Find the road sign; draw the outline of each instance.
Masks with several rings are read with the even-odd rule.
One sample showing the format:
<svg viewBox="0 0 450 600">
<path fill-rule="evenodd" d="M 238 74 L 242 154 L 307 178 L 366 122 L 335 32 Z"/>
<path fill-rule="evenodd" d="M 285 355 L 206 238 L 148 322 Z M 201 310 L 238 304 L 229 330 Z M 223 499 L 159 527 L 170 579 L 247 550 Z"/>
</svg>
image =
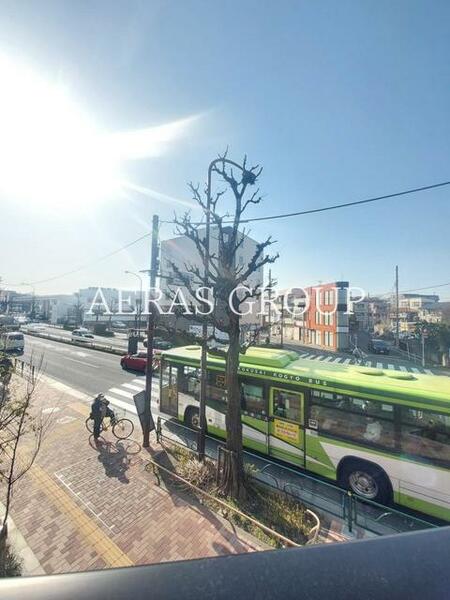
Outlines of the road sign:
<svg viewBox="0 0 450 600">
<path fill-rule="evenodd" d="M 139 392 L 133 396 L 133 398 L 136 408 L 142 429 L 144 432 L 145 424 L 145 389 L 144 391 Z M 150 432 L 154 430 L 155 426 L 153 418 L 150 409 L 148 418 L 149 418 L 148 423 L 149 427 L 148 431 Z"/>
</svg>

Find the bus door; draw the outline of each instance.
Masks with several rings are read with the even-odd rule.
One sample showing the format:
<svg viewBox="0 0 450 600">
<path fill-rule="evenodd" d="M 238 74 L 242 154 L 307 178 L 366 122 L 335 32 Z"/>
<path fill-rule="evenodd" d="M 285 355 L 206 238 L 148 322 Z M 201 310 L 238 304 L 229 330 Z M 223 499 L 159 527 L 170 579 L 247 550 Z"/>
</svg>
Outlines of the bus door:
<svg viewBox="0 0 450 600">
<path fill-rule="evenodd" d="M 269 408 L 269 454 L 277 458 L 302 466 L 305 464 L 304 445 L 305 441 L 303 416 L 304 414 L 304 393 L 285 389 L 281 387 L 271 387 L 270 391 Z"/>
<path fill-rule="evenodd" d="M 161 384 L 160 407 L 161 412 L 177 417 L 178 417 L 178 390 L 177 379 L 178 367 L 169 363 L 162 362 L 161 369 Z"/>
</svg>

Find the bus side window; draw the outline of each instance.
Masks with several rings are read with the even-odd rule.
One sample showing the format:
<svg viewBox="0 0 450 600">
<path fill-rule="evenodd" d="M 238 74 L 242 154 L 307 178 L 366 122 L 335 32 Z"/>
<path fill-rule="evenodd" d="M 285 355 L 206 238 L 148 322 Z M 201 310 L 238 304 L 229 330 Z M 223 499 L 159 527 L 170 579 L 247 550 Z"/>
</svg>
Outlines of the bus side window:
<svg viewBox="0 0 450 600">
<path fill-rule="evenodd" d="M 401 447 L 404 452 L 432 460 L 439 463 L 450 464 L 450 416 L 425 410 L 418 410 L 405 407 L 401 407 Z"/>
<path fill-rule="evenodd" d="M 214 371 L 208 371 L 207 382 L 207 398 L 216 401 L 226 404 L 227 400 L 227 394 L 225 380 L 225 376 L 222 372 Z"/>
<path fill-rule="evenodd" d="M 365 444 L 372 444 L 388 448 L 394 448 L 396 444 L 396 438 L 394 424 L 394 413 L 393 406 L 387 403 L 377 402 L 350 396 L 337 394 L 330 398 L 331 393 L 324 393 L 314 389 L 311 395 L 308 425 L 312 428 L 338 438 L 350 439 Z"/>
<path fill-rule="evenodd" d="M 243 382 L 241 384 L 241 407 L 243 411 L 251 416 L 264 416 L 267 414 L 265 397 L 264 392 L 264 386 Z"/>
</svg>

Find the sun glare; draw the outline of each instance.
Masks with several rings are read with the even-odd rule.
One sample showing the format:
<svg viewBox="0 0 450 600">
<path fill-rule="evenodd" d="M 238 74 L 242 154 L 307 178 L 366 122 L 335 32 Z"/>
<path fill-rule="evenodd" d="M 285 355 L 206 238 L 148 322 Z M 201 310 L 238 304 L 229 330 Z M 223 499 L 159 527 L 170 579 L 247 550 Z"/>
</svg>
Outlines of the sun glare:
<svg viewBox="0 0 450 600">
<path fill-rule="evenodd" d="M 60 211 L 77 210 L 107 197 L 115 189 L 119 166 L 105 143 L 105 137 L 99 132 L 71 99 L 62 86 L 50 84 L 26 67 L 12 62 L 0 55 L 0 76 L 2 83 L 2 92 L 0 96 L 0 158 L 1 164 L 0 189 L 7 197 L 24 201 L 28 204 L 37 204 L 39 208 L 51 208 Z"/>
<path fill-rule="evenodd" d="M 15 62 L 0 53 L 0 79 L 2 86 L 0 97 L 0 194 L 7 199 L 20 201 L 40 211 L 49 210 L 54 213 L 81 212 L 85 213 L 93 210 L 100 202 L 115 197 L 123 186 L 126 174 L 121 171 L 127 161 L 160 156 L 177 140 L 186 133 L 199 116 L 195 115 L 160 125 L 124 132 L 102 132 L 73 100 L 64 86 L 47 81 L 26 65 Z M 141 193 L 141 187 L 128 182 L 126 188 Z M 152 190 L 152 196 L 157 197 L 158 193 Z"/>
</svg>

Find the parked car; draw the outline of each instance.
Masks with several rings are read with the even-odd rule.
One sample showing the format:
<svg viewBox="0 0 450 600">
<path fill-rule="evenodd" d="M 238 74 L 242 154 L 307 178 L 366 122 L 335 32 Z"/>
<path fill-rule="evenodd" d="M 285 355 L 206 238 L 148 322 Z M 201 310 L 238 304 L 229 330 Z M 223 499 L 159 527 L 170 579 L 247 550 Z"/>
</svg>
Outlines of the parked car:
<svg viewBox="0 0 450 600">
<path fill-rule="evenodd" d="M 134 354 L 127 354 L 121 358 L 120 363 L 123 369 L 127 370 L 127 369 L 135 371 L 145 372 L 147 363 L 147 355 L 146 351 L 141 351 Z M 153 366 L 153 370 L 158 370 L 160 362 L 159 357 L 160 353 L 156 352 L 154 354 Z"/>
<path fill-rule="evenodd" d="M 34 333 L 45 332 L 46 328 L 45 324 L 39 323 L 28 323 L 22 327 L 24 331 L 29 331 L 27 332 Z"/>
<path fill-rule="evenodd" d="M 124 330 L 128 329 L 128 325 L 124 322 L 122 321 L 115 320 L 111 321 L 111 326 L 113 329 L 117 329 Z"/>
<path fill-rule="evenodd" d="M 94 335 L 87 329 L 83 328 L 80 328 L 73 330 L 71 334 L 72 338 L 73 341 L 84 342 L 88 343 L 93 341 L 94 339 Z"/>
<path fill-rule="evenodd" d="M 10 332 L 5 332 L 0 335 L 0 350 L 7 352 L 12 352 L 23 353 L 24 349 L 24 337 L 23 333 L 16 331 L 12 331 Z"/>
<path fill-rule="evenodd" d="M 390 352 L 390 346 L 386 341 L 377 339 L 372 339 L 369 343 L 369 351 L 374 353 L 375 354 L 381 354 L 388 355 Z"/>
<path fill-rule="evenodd" d="M 173 348 L 173 344 L 161 338 L 156 337 L 153 341 L 153 347 L 154 349 L 163 350 L 168 350 L 172 348 Z M 144 347 L 147 347 L 147 340 L 146 338 L 143 342 Z"/>
</svg>

